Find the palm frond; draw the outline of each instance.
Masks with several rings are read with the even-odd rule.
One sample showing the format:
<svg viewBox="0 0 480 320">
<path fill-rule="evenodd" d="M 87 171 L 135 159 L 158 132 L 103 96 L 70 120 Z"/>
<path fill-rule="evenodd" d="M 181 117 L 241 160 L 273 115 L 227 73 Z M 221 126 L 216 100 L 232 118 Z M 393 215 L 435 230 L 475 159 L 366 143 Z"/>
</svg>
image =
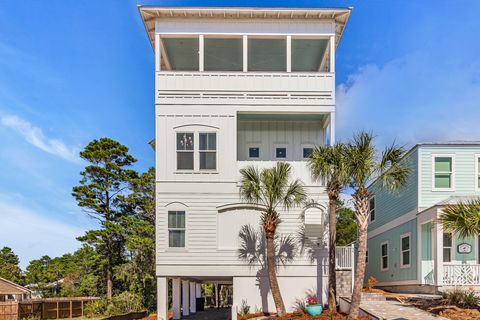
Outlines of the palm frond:
<svg viewBox="0 0 480 320">
<path fill-rule="evenodd" d="M 362 131 L 354 136 L 353 141 L 348 142 L 346 149 L 346 154 L 348 162 L 348 168 L 351 178 L 351 183 L 354 188 L 366 184 L 373 174 L 375 169 L 375 148 L 373 142 L 373 134 Z"/>
<path fill-rule="evenodd" d="M 443 213 L 439 220 L 442 224 L 445 230 L 458 233 L 461 238 L 472 237 L 480 235 L 480 199 L 465 202 L 461 202 L 457 204 L 452 204 L 448 205 L 443 209 Z"/>
<path fill-rule="evenodd" d="M 296 179 L 296 180 L 289 184 L 286 191 L 285 192 L 282 202 L 282 204 L 287 210 L 293 207 L 301 205 L 306 199 L 307 198 L 307 194 L 303 183 L 298 179 Z"/>
<path fill-rule="evenodd" d="M 410 168 L 405 161 L 402 161 L 406 151 L 403 147 L 397 147 L 394 143 L 383 151 L 377 168 L 380 180 L 381 180 L 382 186 L 388 189 L 392 192 L 399 189 L 406 184 L 410 172 Z"/>
<path fill-rule="evenodd" d="M 261 200 L 262 196 L 262 188 L 260 174 L 257 168 L 253 166 L 249 166 L 241 169 L 240 172 L 241 177 L 240 194 L 241 198 L 248 203 L 258 204 Z"/>
</svg>

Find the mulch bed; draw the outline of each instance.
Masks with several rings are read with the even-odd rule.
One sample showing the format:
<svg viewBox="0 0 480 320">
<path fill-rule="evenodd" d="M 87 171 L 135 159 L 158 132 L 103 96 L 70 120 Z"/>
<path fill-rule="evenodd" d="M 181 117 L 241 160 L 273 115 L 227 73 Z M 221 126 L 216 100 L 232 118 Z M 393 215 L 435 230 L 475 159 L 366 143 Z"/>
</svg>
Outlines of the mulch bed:
<svg viewBox="0 0 480 320">
<path fill-rule="evenodd" d="M 266 320 L 267 319 L 276 320 L 331 320 L 346 320 L 347 318 L 346 314 L 336 313 L 331 313 L 326 309 L 321 315 L 317 316 L 310 316 L 306 314 L 300 313 L 290 313 L 282 317 L 278 317 L 274 315 L 271 315 L 263 313 L 250 314 L 238 317 L 238 320 L 246 320 L 255 318 L 263 316 L 267 316 Z M 368 320 L 368 317 L 358 317 L 357 320 Z"/>
<path fill-rule="evenodd" d="M 440 300 L 416 300 L 410 302 L 410 304 L 421 309 L 434 314 L 453 320 L 480 320 L 480 309 L 465 309 L 452 305 L 446 305 Z"/>
</svg>

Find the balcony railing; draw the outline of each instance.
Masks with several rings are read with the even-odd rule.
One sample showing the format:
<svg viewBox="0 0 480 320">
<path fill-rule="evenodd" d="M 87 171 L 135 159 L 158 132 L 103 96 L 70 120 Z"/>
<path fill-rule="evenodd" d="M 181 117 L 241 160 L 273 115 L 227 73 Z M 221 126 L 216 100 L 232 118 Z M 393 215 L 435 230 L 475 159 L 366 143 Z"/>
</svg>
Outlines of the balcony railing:
<svg viewBox="0 0 480 320">
<path fill-rule="evenodd" d="M 333 73 L 281 73 L 223 72 L 157 72 L 157 103 L 216 104 L 222 103 L 251 104 L 266 104 L 286 102 L 290 104 L 323 105 L 334 105 L 334 98 L 335 78 Z"/>
<path fill-rule="evenodd" d="M 311 173 L 308 167 L 306 161 L 287 161 L 292 167 L 292 175 L 294 178 L 298 178 L 307 186 L 323 186 L 325 185 L 323 181 L 314 181 L 312 178 Z M 276 165 L 277 161 L 237 161 L 237 173 L 241 169 L 246 167 L 252 165 L 256 167 L 260 170 L 264 168 L 270 168 Z"/>
<path fill-rule="evenodd" d="M 443 264 L 443 285 L 480 285 L 480 264 Z"/>
</svg>

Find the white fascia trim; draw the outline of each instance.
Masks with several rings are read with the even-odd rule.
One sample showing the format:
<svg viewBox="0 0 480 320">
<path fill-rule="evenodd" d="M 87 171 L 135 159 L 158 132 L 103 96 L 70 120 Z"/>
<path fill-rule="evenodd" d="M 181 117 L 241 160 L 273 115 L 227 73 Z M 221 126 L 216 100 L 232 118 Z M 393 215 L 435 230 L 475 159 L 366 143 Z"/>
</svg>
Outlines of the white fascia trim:
<svg viewBox="0 0 480 320">
<path fill-rule="evenodd" d="M 368 233 L 368 239 L 372 238 L 389 230 L 399 226 L 415 218 L 416 218 L 417 212 L 418 212 L 418 208 L 416 208 L 411 211 L 406 213 L 399 217 L 373 230 Z"/>
</svg>

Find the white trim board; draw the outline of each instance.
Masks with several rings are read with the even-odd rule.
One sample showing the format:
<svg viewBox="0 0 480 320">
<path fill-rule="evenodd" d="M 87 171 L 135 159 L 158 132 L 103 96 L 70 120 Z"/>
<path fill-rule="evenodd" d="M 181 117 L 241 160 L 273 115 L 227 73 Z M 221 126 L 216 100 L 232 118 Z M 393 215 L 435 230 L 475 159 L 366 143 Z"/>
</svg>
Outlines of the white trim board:
<svg viewBox="0 0 480 320">
<path fill-rule="evenodd" d="M 369 232 L 368 233 L 368 239 L 372 238 L 389 230 L 399 226 L 417 217 L 418 208 L 415 208 L 415 209 L 411 211 L 406 213 L 399 217 L 373 230 Z"/>
</svg>

